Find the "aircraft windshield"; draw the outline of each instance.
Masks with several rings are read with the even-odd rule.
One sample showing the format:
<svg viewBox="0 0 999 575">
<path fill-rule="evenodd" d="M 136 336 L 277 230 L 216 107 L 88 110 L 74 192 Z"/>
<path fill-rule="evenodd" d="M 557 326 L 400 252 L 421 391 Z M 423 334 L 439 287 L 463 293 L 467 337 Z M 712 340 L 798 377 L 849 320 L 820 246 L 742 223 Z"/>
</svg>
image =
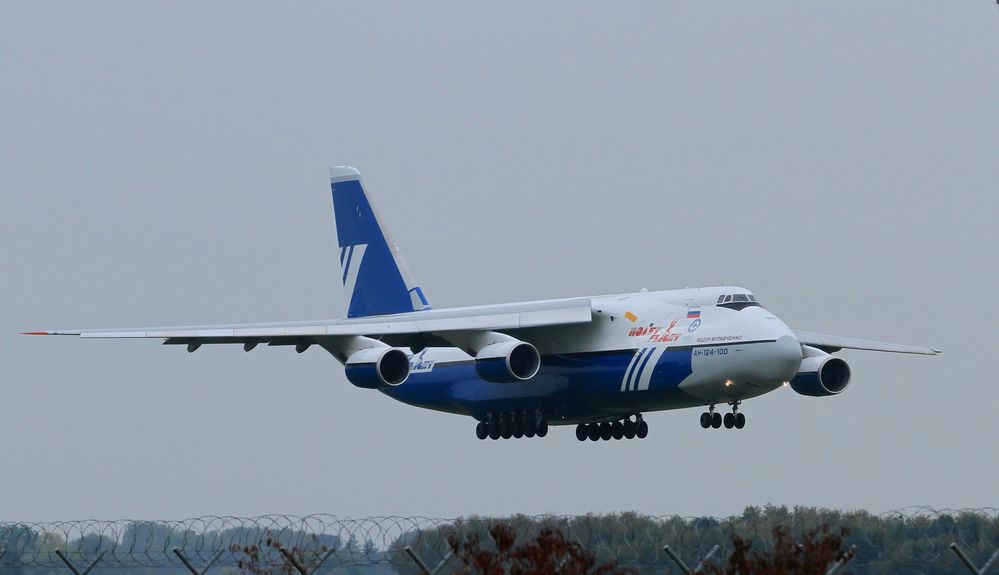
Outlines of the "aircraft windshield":
<svg viewBox="0 0 999 575">
<path fill-rule="evenodd" d="M 762 307 L 754 295 L 745 293 L 735 293 L 733 294 L 727 294 L 719 296 L 717 302 L 717 306 L 736 310 L 740 310 L 749 307 Z"/>
</svg>

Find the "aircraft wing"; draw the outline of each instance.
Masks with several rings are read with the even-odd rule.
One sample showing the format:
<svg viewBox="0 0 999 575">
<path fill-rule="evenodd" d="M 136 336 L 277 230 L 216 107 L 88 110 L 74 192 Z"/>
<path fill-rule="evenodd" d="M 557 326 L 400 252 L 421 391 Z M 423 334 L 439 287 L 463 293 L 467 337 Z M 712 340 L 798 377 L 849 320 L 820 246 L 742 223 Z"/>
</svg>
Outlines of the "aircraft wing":
<svg viewBox="0 0 999 575">
<path fill-rule="evenodd" d="M 943 353 L 939 350 L 927 347 L 896 344 L 849 337 L 822 334 L 805 331 L 793 330 L 800 343 L 814 347 L 830 353 L 844 349 L 864 350 L 873 351 L 898 353 L 932 355 Z"/>
<path fill-rule="evenodd" d="M 203 344 L 242 343 L 248 345 L 263 343 L 271 345 L 291 345 L 338 336 L 390 336 L 406 338 L 446 331 L 493 331 L 591 322 L 592 318 L 590 298 L 569 299 L 419 311 L 401 314 L 344 319 L 277 323 L 132 328 L 36 331 L 24 333 L 31 335 L 75 335 L 85 338 L 144 338 L 165 339 L 165 344 L 186 344 L 193 347 Z"/>
</svg>

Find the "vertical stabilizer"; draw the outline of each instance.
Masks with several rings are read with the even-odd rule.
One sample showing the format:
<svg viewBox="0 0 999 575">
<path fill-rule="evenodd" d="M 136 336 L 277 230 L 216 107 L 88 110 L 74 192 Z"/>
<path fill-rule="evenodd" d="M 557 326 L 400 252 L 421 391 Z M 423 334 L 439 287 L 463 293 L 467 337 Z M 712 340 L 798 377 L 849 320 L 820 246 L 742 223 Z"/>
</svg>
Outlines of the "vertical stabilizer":
<svg viewBox="0 0 999 575">
<path fill-rule="evenodd" d="M 384 229 L 378 214 L 366 195 L 360 180 L 360 172 L 351 166 L 331 167 L 330 178 L 341 268 L 341 277 L 348 300 L 348 317 L 358 317 L 402 313 L 426 309 L 430 307 L 421 289 L 412 279 L 398 249 Z"/>
</svg>

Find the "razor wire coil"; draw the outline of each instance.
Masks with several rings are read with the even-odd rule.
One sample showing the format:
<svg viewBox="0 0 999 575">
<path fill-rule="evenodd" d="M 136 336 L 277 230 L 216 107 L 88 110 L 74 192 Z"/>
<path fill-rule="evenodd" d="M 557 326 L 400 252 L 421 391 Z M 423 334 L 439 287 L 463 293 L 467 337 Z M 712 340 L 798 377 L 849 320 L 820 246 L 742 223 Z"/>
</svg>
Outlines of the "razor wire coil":
<svg viewBox="0 0 999 575">
<path fill-rule="evenodd" d="M 662 548 L 666 543 L 694 557 L 703 557 L 716 543 L 728 550 L 734 534 L 765 544 L 774 528 L 782 524 L 801 534 L 824 520 L 833 526 L 864 520 L 877 522 L 878 530 L 852 530 L 850 542 L 859 546 L 857 565 L 877 559 L 904 529 L 915 529 L 922 541 L 913 542 L 894 560 L 920 562 L 937 560 L 951 553 L 947 546 L 954 541 L 967 548 L 999 548 L 999 508 L 961 509 L 935 509 L 928 507 L 909 507 L 880 514 L 850 513 L 805 509 L 767 515 L 750 513 L 726 518 L 641 515 L 633 513 L 606 515 L 562 516 L 554 515 L 456 519 L 390 516 L 350 518 L 329 514 L 297 515 L 267 515 L 256 517 L 207 516 L 178 520 L 85 520 L 42 522 L 0 522 L 0 566 L 62 567 L 57 548 L 73 561 L 88 562 L 102 552 L 101 567 L 182 568 L 174 549 L 180 549 L 194 565 L 206 565 L 217 553 L 222 552 L 217 565 L 238 565 L 252 546 L 260 550 L 259 560 L 266 565 L 279 565 L 284 561 L 276 547 L 297 550 L 307 562 L 331 548 L 337 565 L 400 565 L 403 547 L 409 545 L 429 561 L 437 561 L 449 550 L 448 535 L 486 534 L 491 524 L 504 521 L 516 530 L 518 540 L 534 535 L 544 527 L 553 527 L 605 560 L 612 559 L 625 566 L 662 566 L 668 559 Z"/>
</svg>

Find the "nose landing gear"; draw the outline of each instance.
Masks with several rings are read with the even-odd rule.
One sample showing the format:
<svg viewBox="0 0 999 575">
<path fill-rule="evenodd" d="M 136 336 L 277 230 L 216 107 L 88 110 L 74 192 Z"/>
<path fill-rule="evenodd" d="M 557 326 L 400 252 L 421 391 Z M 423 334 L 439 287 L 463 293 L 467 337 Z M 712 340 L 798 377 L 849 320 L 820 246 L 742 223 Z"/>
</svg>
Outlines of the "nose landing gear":
<svg viewBox="0 0 999 575">
<path fill-rule="evenodd" d="M 701 427 L 705 429 L 710 428 L 719 429 L 722 425 L 723 419 L 720 413 L 715 412 L 715 405 L 711 404 L 709 407 L 709 411 L 701 414 L 700 419 Z"/>
<path fill-rule="evenodd" d="M 746 424 L 746 416 L 737 410 L 741 402 L 739 401 L 734 401 L 729 403 L 732 408 L 732 412 L 724 415 L 724 417 L 719 413 L 715 411 L 715 404 L 710 404 L 708 412 L 701 413 L 700 420 L 701 427 L 705 429 L 710 428 L 719 429 L 723 424 L 726 429 L 743 429 Z"/>
</svg>

